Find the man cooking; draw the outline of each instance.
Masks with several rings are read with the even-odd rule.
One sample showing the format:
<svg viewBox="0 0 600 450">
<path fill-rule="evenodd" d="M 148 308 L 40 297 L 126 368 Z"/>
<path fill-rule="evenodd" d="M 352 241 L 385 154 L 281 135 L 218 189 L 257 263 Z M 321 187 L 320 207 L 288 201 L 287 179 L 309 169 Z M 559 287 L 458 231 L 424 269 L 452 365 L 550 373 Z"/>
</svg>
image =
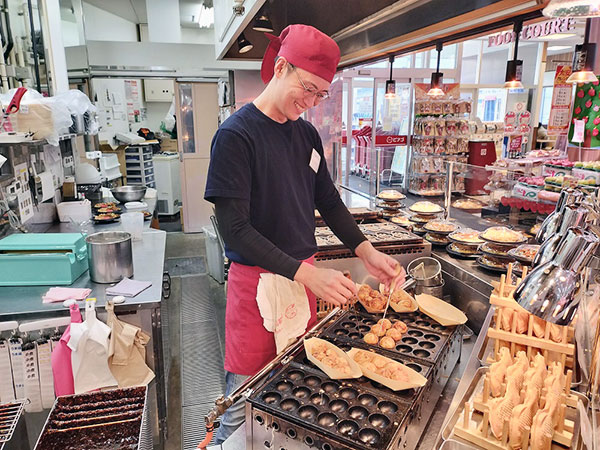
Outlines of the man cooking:
<svg viewBox="0 0 600 450">
<path fill-rule="evenodd" d="M 302 113 L 330 97 L 328 91 L 340 58 L 339 48 L 332 39 L 311 26 L 290 24 L 278 37 L 267 34 L 270 41 L 262 62 L 261 77 L 267 85 L 262 93 L 251 103 L 244 106 L 223 123 L 213 138 L 205 199 L 214 203 L 220 231 L 225 242 L 227 256 L 232 262 L 228 277 L 225 349 L 226 393 L 230 393 L 249 376 L 257 372 L 277 355 L 273 333 L 266 330 L 257 303 L 257 287 L 261 273 L 272 272 L 305 285 L 311 315 L 306 328 L 310 329 L 316 322 L 316 296 L 335 305 L 343 304 L 357 293 L 356 285 L 339 271 L 314 267 L 313 256 L 316 252 L 314 208 L 318 209 L 327 224 L 347 247 L 365 264 L 366 269 L 383 283 L 403 282 L 404 271 L 396 260 L 376 250 L 360 231 L 355 221 L 341 200 L 328 172 L 320 138 L 315 128 L 300 117 Z M 222 419 L 216 440 L 221 444 L 244 420 L 244 402 L 240 401 L 228 409 Z"/>
</svg>

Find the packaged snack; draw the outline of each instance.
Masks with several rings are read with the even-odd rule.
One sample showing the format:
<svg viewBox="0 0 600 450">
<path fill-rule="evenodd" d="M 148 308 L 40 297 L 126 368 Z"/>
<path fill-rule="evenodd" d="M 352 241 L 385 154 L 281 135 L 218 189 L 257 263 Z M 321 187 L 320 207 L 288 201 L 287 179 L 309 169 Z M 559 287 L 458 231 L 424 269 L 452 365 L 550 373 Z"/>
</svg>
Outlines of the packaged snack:
<svg viewBox="0 0 600 450">
<path fill-rule="evenodd" d="M 440 155 L 438 154 L 442 154 L 446 153 L 446 147 L 445 149 L 446 139 L 442 137 L 436 137 L 435 140 L 435 144 L 434 153 Z"/>
<path fill-rule="evenodd" d="M 445 120 L 446 135 L 449 136 L 456 136 L 458 133 L 457 121 L 455 118 L 451 117 L 447 117 Z"/>
<path fill-rule="evenodd" d="M 446 138 L 445 149 L 445 153 L 448 154 L 456 154 L 457 152 L 457 144 L 458 140 L 456 138 L 448 137 Z"/>
<path fill-rule="evenodd" d="M 446 122 L 443 118 L 439 118 L 435 120 L 435 136 L 445 136 L 446 134 Z"/>
</svg>

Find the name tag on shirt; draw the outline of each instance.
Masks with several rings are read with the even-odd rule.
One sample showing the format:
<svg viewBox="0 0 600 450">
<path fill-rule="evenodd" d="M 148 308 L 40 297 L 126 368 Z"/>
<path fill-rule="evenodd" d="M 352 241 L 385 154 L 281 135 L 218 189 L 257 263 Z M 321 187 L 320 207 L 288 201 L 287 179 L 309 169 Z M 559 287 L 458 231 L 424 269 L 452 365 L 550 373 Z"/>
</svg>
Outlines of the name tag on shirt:
<svg viewBox="0 0 600 450">
<path fill-rule="evenodd" d="M 316 173 L 318 172 L 319 164 L 320 166 L 321 157 L 318 152 L 314 149 L 313 148 L 309 165 L 314 172 Z"/>
</svg>

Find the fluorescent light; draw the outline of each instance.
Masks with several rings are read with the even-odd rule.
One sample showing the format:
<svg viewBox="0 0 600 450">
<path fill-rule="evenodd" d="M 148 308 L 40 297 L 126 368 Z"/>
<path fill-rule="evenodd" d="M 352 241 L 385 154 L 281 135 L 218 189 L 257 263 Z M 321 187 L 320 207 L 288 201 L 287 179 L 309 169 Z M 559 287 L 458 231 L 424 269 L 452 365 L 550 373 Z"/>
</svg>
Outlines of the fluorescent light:
<svg viewBox="0 0 600 450">
<path fill-rule="evenodd" d="M 574 47 L 567 45 L 552 45 L 547 48 L 548 51 L 557 51 L 571 49 Z"/>
<path fill-rule="evenodd" d="M 198 18 L 197 22 L 198 22 L 200 28 L 210 28 L 214 23 L 214 8 L 208 8 L 203 4 L 200 9 L 199 13 L 197 17 Z"/>
</svg>

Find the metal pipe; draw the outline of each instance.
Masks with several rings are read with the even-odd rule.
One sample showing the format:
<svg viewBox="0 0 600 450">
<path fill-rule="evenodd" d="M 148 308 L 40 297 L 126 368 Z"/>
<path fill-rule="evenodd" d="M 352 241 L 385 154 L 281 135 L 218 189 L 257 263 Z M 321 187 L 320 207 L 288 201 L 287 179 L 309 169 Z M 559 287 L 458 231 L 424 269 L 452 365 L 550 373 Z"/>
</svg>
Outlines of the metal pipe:
<svg viewBox="0 0 600 450">
<path fill-rule="evenodd" d="M 39 62 L 36 47 L 34 41 L 35 31 L 33 19 L 32 0 L 27 0 L 27 9 L 29 22 L 31 41 L 33 57 L 34 59 L 35 83 L 37 91 L 41 93 L 41 83 L 39 66 Z"/>
</svg>

